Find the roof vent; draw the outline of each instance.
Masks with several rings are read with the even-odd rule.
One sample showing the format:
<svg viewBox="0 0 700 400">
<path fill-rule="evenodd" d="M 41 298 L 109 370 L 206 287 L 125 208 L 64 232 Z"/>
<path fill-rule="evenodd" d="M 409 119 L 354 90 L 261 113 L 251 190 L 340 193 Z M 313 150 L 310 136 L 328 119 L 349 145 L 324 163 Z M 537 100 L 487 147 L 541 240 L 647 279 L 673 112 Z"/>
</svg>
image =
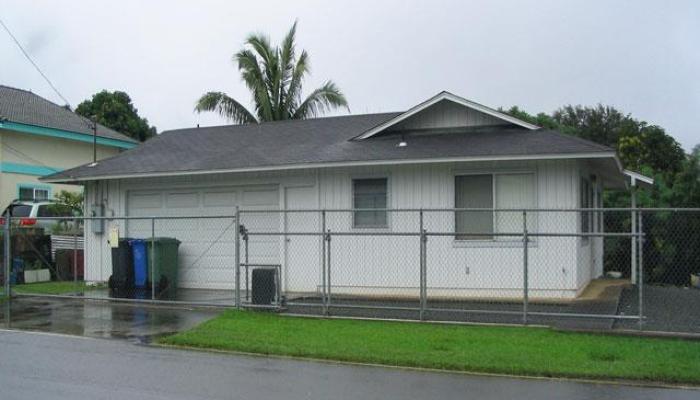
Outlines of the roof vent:
<svg viewBox="0 0 700 400">
<path fill-rule="evenodd" d="M 403 136 L 402 134 L 400 142 L 397 145 L 397 147 L 405 147 L 407 146 L 407 142 L 406 142 L 404 134 Z"/>
</svg>

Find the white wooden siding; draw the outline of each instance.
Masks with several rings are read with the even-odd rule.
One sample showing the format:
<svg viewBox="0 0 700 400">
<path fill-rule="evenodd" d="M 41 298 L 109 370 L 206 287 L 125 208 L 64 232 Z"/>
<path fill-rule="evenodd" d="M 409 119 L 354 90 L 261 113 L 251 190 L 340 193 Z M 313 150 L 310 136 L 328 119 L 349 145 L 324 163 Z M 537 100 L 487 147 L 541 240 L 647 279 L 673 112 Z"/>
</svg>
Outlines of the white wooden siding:
<svg viewBox="0 0 700 400">
<path fill-rule="evenodd" d="M 454 208 L 454 175 L 469 171 L 520 171 L 534 174 L 537 208 L 572 208 L 578 205 L 578 168 L 575 160 L 456 163 L 340 168 L 252 174 L 225 174 L 206 176 L 132 180 L 112 183 L 105 193 L 109 212 L 119 215 L 126 213 L 126 193 L 131 190 L 155 190 L 166 188 L 174 193 L 190 193 L 195 188 L 218 194 L 209 196 L 204 202 L 217 202 L 234 195 L 226 192 L 227 188 L 257 185 L 276 185 L 279 189 L 278 207 L 316 209 L 348 209 L 352 207 L 352 178 L 386 176 L 389 180 L 389 207 L 394 208 Z M 522 243 L 518 241 L 498 241 L 474 243 L 457 243 L 452 236 L 428 238 L 428 282 L 430 296 L 480 296 L 519 297 L 522 293 Z M 374 236 L 333 236 L 332 271 L 334 293 L 373 293 L 387 295 L 417 294 L 419 268 L 418 237 Z M 530 284 L 532 297 L 573 297 L 591 276 L 590 265 L 578 262 L 581 255 L 577 238 L 536 238 L 530 250 Z M 280 247 L 275 260 L 283 265 L 285 291 L 314 291 L 320 283 L 320 242 L 317 237 L 313 239 L 280 235 L 279 240 L 268 245 Z M 88 257 L 87 280 L 105 281 L 111 269 L 110 257 L 105 235 L 87 234 Z M 562 212 L 536 216 L 536 229 L 541 232 L 572 233 L 578 230 L 578 219 L 575 213 Z M 303 215 L 297 214 L 274 220 L 280 232 L 320 230 L 320 218 L 318 214 Z M 450 212 L 425 212 L 425 228 L 434 232 L 448 232 L 454 230 L 454 214 Z M 389 230 L 393 232 L 419 232 L 418 213 L 389 214 Z M 327 214 L 327 229 L 346 232 L 353 230 L 351 212 L 333 213 Z M 88 202 L 92 202 L 94 186 L 88 186 Z M 171 201 L 186 201 L 189 197 L 183 195 Z"/>
<path fill-rule="evenodd" d="M 447 100 L 443 100 L 429 108 L 412 116 L 392 127 L 388 130 L 393 131 L 420 129 L 447 128 L 483 126 L 503 125 L 508 123 L 500 119 L 484 113 L 463 106 Z"/>
</svg>

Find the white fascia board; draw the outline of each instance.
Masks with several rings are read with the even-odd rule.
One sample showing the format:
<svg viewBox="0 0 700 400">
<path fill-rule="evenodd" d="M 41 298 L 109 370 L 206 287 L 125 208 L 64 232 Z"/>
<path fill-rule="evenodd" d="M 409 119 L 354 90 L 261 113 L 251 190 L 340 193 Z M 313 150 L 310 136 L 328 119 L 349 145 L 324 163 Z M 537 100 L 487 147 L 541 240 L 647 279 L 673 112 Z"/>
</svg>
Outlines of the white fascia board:
<svg viewBox="0 0 700 400">
<path fill-rule="evenodd" d="M 545 160 L 578 159 L 599 159 L 612 158 L 617 160 L 615 152 L 592 152 L 589 153 L 553 154 L 531 155 L 476 156 L 472 157 L 458 157 L 415 159 L 387 160 L 357 161 L 293 164 L 278 166 L 268 166 L 244 168 L 211 170 L 187 171 L 175 171 L 135 174 L 94 176 L 79 178 L 39 179 L 45 183 L 84 182 L 102 180 L 165 177 L 233 173 L 283 171 L 303 169 L 371 166 L 394 165 L 463 162 L 500 161 Z"/>
<path fill-rule="evenodd" d="M 654 179 L 651 177 L 646 176 L 633 171 L 627 170 L 622 170 L 623 174 L 629 177 L 632 186 L 636 186 L 636 182 L 640 182 L 650 186 L 654 184 Z"/>
<path fill-rule="evenodd" d="M 442 92 L 415 106 L 403 113 L 371 129 L 354 139 L 358 140 L 367 139 L 388 128 L 422 111 L 443 100 L 448 100 L 463 106 L 500 119 L 513 124 L 532 130 L 541 128 L 540 127 L 521 120 L 493 109 L 447 92 Z"/>
</svg>

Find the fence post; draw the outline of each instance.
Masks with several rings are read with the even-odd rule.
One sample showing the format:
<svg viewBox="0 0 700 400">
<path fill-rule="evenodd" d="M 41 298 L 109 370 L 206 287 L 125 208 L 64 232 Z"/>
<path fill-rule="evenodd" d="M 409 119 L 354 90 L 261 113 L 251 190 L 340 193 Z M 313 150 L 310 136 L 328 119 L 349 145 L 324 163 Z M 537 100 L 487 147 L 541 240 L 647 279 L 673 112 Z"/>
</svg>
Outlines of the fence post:
<svg viewBox="0 0 700 400">
<path fill-rule="evenodd" d="M 237 309 L 241 309 L 240 294 L 240 226 L 241 228 L 240 219 L 240 211 L 239 206 L 236 206 L 235 212 L 235 216 L 234 243 L 235 253 L 234 264 L 235 272 L 234 276 L 235 280 L 234 302 Z"/>
<path fill-rule="evenodd" d="M 636 211 L 637 204 L 636 197 L 636 186 L 634 186 L 634 179 L 633 181 L 633 185 L 630 190 L 631 196 L 631 206 L 632 210 L 630 215 L 632 239 L 631 244 L 630 272 L 630 276 L 632 284 L 638 283 L 637 269 L 638 267 L 637 253 L 638 237 L 637 235 L 639 228 L 637 225 L 638 214 Z"/>
<path fill-rule="evenodd" d="M 322 310 L 324 315 L 328 314 L 327 313 L 326 292 L 326 242 L 325 238 L 326 226 L 326 211 L 322 209 L 321 214 L 321 228 L 322 250 Z"/>
<path fill-rule="evenodd" d="M 245 297 L 246 301 L 250 301 L 249 294 L 249 287 L 250 289 L 249 280 L 249 238 L 247 230 L 244 225 L 240 225 L 243 235 L 245 255 Z"/>
<path fill-rule="evenodd" d="M 641 210 L 637 212 L 639 221 L 638 222 L 638 234 L 637 238 L 633 238 L 639 240 L 638 251 L 638 288 L 639 316 L 639 330 L 643 330 L 643 320 L 644 316 L 643 311 L 643 289 L 644 285 L 643 264 L 644 233 L 643 228 L 643 214 Z"/>
<path fill-rule="evenodd" d="M 150 255 L 149 268 L 151 284 L 151 299 L 155 301 L 155 293 L 156 295 L 155 286 L 156 288 L 154 276 L 155 277 L 154 270 L 155 272 L 155 218 L 151 217 L 151 242 Z"/>
<path fill-rule="evenodd" d="M 528 264 L 528 252 L 529 242 L 527 224 L 527 211 L 524 210 L 523 213 L 523 324 L 526 325 L 528 324 L 528 307 L 529 297 Z"/>
<path fill-rule="evenodd" d="M 10 227 L 11 221 L 11 216 L 9 211 L 5 217 L 4 232 L 4 255 L 3 253 L 4 261 L 4 291 L 5 297 L 10 297 L 11 295 L 10 275 L 11 269 L 10 263 L 11 261 L 11 231 Z"/>
<path fill-rule="evenodd" d="M 78 241 L 77 240 L 77 231 L 78 221 L 76 218 L 73 223 L 74 223 L 73 228 L 73 278 L 74 288 L 78 294 L 77 268 L 78 260 L 77 254 L 78 256 L 77 245 Z"/>
<path fill-rule="evenodd" d="M 419 316 L 419 320 L 424 320 L 425 315 L 426 301 L 426 259 L 425 254 L 426 236 L 424 226 L 424 213 L 422 209 L 419 212 L 419 227 L 420 231 L 419 242 L 419 257 L 420 261 L 419 268 L 419 305 L 420 309 Z"/>
<path fill-rule="evenodd" d="M 331 231 L 332 230 L 328 229 L 326 238 L 327 242 L 327 297 L 326 314 L 329 315 L 329 308 L 331 304 L 331 290 L 332 286 L 331 281 L 331 253 L 332 255 L 331 247 Z"/>
</svg>

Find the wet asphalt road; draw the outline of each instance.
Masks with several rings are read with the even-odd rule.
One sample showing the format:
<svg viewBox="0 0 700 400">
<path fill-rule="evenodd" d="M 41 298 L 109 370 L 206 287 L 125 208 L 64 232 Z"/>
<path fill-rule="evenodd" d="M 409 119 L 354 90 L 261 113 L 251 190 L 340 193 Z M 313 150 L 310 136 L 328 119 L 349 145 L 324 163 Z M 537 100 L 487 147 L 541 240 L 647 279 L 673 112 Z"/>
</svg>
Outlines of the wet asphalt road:
<svg viewBox="0 0 700 400">
<path fill-rule="evenodd" d="M 184 351 L 132 344 L 128 341 L 100 339 L 14 331 L 0 331 L 0 396 L 3 400 L 28 399 L 74 400 L 83 398 L 128 400 L 151 399 L 378 399 L 386 400 L 395 399 L 551 399 L 700 399 L 700 391 L 688 390 L 646 388 L 561 381 L 472 376 L 456 374 L 419 372 L 385 368 L 341 365 L 302 361 Z"/>
</svg>

